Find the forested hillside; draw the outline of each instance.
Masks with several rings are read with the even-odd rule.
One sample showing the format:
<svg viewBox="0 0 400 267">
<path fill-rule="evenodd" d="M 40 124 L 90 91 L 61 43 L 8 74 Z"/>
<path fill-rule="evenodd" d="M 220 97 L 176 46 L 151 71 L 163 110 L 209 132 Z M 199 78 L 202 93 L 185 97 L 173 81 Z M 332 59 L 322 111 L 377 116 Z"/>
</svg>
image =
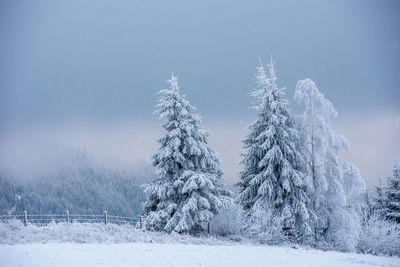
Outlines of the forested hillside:
<svg viewBox="0 0 400 267">
<path fill-rule="evenodd" d="M 144 196 L 143 189 L 141 185 L 151 180 L 152 175 L 152 171 L 151 167 L 143 164 L 139 166 L 133 171 L 126 170 L 104 166 L 96 163 L 86 155 L 77 154 L 74 162 L 79 162 L 79 164 L 68 162 L 62 162 L 57 171 L 50 174 L 28 179 L 12 179 L 3 175 L 0 176 L 0 212 L 2 215 L 7 214 L 22 214 L 25 209 L 30 214 L 63 214 L 67 208 L 71 214 L 102 214 L 105 209 L 110 214 L 114 214 L 122 216 L 137 216 L 140 212 L 141 208 L 141 204 L 144 200 Z"/>
</svg>

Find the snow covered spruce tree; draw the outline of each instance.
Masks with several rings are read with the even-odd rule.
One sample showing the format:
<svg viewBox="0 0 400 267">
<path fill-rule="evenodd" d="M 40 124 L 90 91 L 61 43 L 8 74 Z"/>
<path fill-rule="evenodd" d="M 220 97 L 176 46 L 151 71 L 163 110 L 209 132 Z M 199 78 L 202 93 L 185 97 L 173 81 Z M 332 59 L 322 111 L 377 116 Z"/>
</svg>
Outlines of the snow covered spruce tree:
<svg viewBox="0 0 400 267">
<path fill-rule="evenodd" d="M 375 188 L 376 194 L 374 201 L 372 205 L 372 209 L 373 213 L 376 213 L 382 215 L 382 214 L 384 210 L 387 205 L 387 201 L 386 194 L 384 194 L 384 189 L 382 185 L 382 180 L 380 176 L 379 178 L 379 185 Z"/>
<path fill-rule="evenodd" d="M 278 228 L 287 236 L 291 237 L 298 242 L 307 241 L 312 235 L 314 214 L 310 207 L 307 192 L 307 183 L 301 171 L 302 158 L 296 148 L 297 133 L 291 116 L 289 112 L 288 102 L 284 97 L 284 88 L 278 88 L 276 82 L 277 78 L 275 74 L 274 64 L 271 57 L 267 75 L 261 61 L 256 75 L 257 81 L 257 87 L 251 94 L 258 100 L 255 108 L 257 112 L 257 118 L 249 127 L 250 132 L 243 142 L 246 151 L 241 162 L 244 168 L 240 175 L 240 182 L 235 185 L 241 189 L 236 201 L 244 207 L 251 224 L 258 222 L 252 222 L 254 216 L 260 216 L 260 212 L 274 218 L 274 223 L 279 217 Z M 271 225 L 260 225 L 261 229 L 267 230 Z"/>
<path fill-rule="evenodd" d="M 381 208 L 377 211 L 387 219 L 395 222 L 400 223 L 400 157 L 395 164 L 393 168 L 393 174 L 394 175 L 387 177 L 387 186 L 382 189 L 380 203 Z"/>
<path fill-rule="evenodd" d="M 172 75 L 169 81 L 171 89 L 159 91 L 160 96 L 157 113 L 164 122 L 163 126 L 168 134 L 157 141 L 161 144 L 160 149 L 152 157 L 158 179 L 146 186 L 145 191 L 148 195 L 142 214 L 145 228 L 152 230 L 181 233 L 185 232 L 190 233 L 201 231 L 205 223 L 210 222 L 220 206 L 230 200 L 228 191 L 222 188 L 221 176 L 223 172 L 220 167 L 220 163 L 213 149 L 207 145 L 208 133 L 200 128 L 200 116 L 194 112 L 195 108 L 180 94 L 177 79 Z"/>
<path fill-rule="evenodd" d="M 318 241 L 328 246 L 332 244 L 335 248 L 343 250 L 354 250 L 357 240 L 360 223 L 359 212 L 361 212 L 362 195 L 365 191 L 365 184 L 357 168 L 353 165 L 339 157 L 340 151 L 350 148 L 347 140 L 342 136 L 336 134 L 331 127 L 331 120 L 337 116 L 337 112 L 330 101 L 321 94 L 313 81 L 309 79 L 298 81 L 295 94 L 296 100 L 300 103 L 304 103 L 305 109 L 304 113 L 299 116 L 298 127 L 301 137 L 302 153 L 305 157 L 307 174 L 313 185 L 310 197 L 313 203 L 313 209 L 317 212 L 318 220 L 315 236 Z"/>
</svg>

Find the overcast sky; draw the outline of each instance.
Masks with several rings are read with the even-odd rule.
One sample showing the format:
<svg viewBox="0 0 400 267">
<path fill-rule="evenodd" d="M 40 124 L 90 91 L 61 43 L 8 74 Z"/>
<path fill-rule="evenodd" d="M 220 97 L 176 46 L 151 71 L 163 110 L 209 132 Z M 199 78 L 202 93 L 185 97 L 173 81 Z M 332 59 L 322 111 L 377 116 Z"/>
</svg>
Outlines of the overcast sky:
<svg viewBox="0 0 400 267">
<path fill-rule="evenodd" d="M 8 147 L 0 152 L 0 168 L 10 167 L 9 162 L 23 162 L 24 151 L 31 143 L 40 148 L 44 141 L 85 147 L 94 153 L 111 154 L 131 161 L 146 160 L 158 148 L 154 141 L 163 134 L 153 113 L 156 100 L 156 92 L 167 86 L 166 81 L 172 72 L 179 77 L 181 90 L 202 115 L 204 124 L 211 134 L 210 141 L 221 157 L 228 181 L 235 181 L 240 168 L 236 164 L 240 158 L 241 146 L 240 141 L 246 133 L 246 127 L 254 117 L 254 112 L 248 108 L 251 100 L 247 94 L 254 86 L 254 73 L 259 57 L 265 60 L 272 54 L 276 60 L 279 86 L 287 87 L 287 97 L 292 103 L 295 85 L 299 79 L 313 78 L 320 90 L 339 110 L 339 117 L 335 123 L 336 130 L 347 137 L 352 144 L 352 150 L 344 155 L 358 166 L 370 184 L 376 184 L 378 175 L 390 174 L 394 158 L 400 151 L 400 1 L 355 1 L 97 1 L 10 1 L 0 1 L 0 145 Z M 292 108 L 295 113 L 302 110 L 293 104 Z"/>
</svg>

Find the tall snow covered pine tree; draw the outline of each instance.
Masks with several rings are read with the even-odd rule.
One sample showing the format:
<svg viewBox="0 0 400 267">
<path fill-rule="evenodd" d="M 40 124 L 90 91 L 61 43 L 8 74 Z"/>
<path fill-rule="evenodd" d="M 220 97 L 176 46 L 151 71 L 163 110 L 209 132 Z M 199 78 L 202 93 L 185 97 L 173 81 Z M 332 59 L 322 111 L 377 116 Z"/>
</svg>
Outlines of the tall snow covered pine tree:
<svg viewBox="0 0 400 267">
<path fill-rule="evenodd" d="M 229 191 L 223 189 L 221 178 L 223 173 L 218 159 L 213 149 L 207 145 L 208 133 L 200 127 L 200 116 L 195 113 L 195 108 L 180 94 L 177 79 L 172 75 L 170 81 L 170 90 L 161 90 L 156 112 L 163 121 L 163 127 L 168 133 L 158 141 L 162 147 L 152 156 L 153 165 L 156 169 L 157 180 L 146 186 L 145 191 L 148 195 L 142 212 L 145 229 L 170 232 L 174 231 L 180 233 L 184 232 L 191 233 L 203 230 L 205 223 L 210 222 L 213 216 L 226 201 L 230 201 Z"/>
<path fill-rule="evenodd" d="M 240 182 L 235 185 L 239 187 L 240 192 L 236 199 L 237 203 L 241 204 L 247 212 L 248 218 L 260 208 L 282 219 L 282 227 L 285 234 L 294 237 L 295 241 L 303 241 L 312 235 L 314 214 L 310 207 L 307 192 L 307 183 L 301 170 L 302 158 L 296 147 L 297 133 L 288 106 L 288 102 L 284 97 L 284 88 L 278 88 L 276 82 L 277 78 L 275 74 L 274 64 L 271 57 L 267 75 L 261 61 L 256 75 L 257 81 L 257 87 L 251 94 L 258 100 L 255 108 L 257 112 L 257 118 L 249 127 L 250 132 L 243 142 L 246 151 L 241 162 L 244 168 L 240 175 Z"/>
</svg>

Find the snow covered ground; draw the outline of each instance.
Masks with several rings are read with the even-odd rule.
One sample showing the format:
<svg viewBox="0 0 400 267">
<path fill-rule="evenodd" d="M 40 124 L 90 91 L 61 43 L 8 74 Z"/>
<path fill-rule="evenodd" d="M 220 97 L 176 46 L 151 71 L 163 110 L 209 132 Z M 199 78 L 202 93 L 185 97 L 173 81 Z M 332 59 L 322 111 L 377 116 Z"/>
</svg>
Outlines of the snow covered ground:
<svg viewBox="0 0 400 267">
<path fill-rule="evenodd" d="M 257 246 L 247 245 L 220 245 L 216 246 L 210 245 L 174 244 L 130 243 L 108 244 L 104 243 L 92 244 L 66 243 L 47 243 L 45 244 L 32 244 L 0 245 L 0 266 L 8 267 L 21 266 L 39 267 L 56 266 L 116 266 L 120 267 L 127 266 L 214 266 L 222 267 L 227 266 L 320 266 L 326 267 L 331 266 L 339 267 L 344 266 L 400 266 L 400 257 L 380 257 L 369 255 L 333 252 L 326 252 L 314 250 L 296 249 L 285 247 Z"/>
<path fill-rule="evenodd" d="M 205 235 L 197 237 L 189 235 L 182 235 L 175 233 L 170 234 L 141 230 L 132 225 L 126 224 L 119 225 L 115 224 L 91 223 L 51 223 L 45 226 L 37 226 L 30 223 L 25 227 L 21 221 L 15 220 L 0 223 L 0 244 L 7 244 L 44 243 L 54 242 L 59 243 L 126 243 L 131 242 L 154 243 L 173 243 L 219 245 L 228 245 L 234 243 L 239 239 L 243 243 L 249 243 L 250 241 L 241 239 L 237 237 L 226 238 L 209 236 Z"/>
<path fill-rule="evenodd" d="M 130 225 L 122 225 L 94 223 L 54 223 L 40 227 L 30 224 L 26 227 L 18 220 L 0 223 L 0 267 L 29 266 L 116 266 L 120 267 L 127 266 L 254 266 L 352 266 L 400 266 L 400 257 L 386 257 L 348 253 L 343 253 L 331 251 L 327 252 L 311 249 L 300 248 L 294 249 L 290 247 L 259 246 L 248 240 L 237 238 L 227 238 L 207 236 L 194 237 L 187 235 L 157 233 L 140 230 Z"/>
</svg>

